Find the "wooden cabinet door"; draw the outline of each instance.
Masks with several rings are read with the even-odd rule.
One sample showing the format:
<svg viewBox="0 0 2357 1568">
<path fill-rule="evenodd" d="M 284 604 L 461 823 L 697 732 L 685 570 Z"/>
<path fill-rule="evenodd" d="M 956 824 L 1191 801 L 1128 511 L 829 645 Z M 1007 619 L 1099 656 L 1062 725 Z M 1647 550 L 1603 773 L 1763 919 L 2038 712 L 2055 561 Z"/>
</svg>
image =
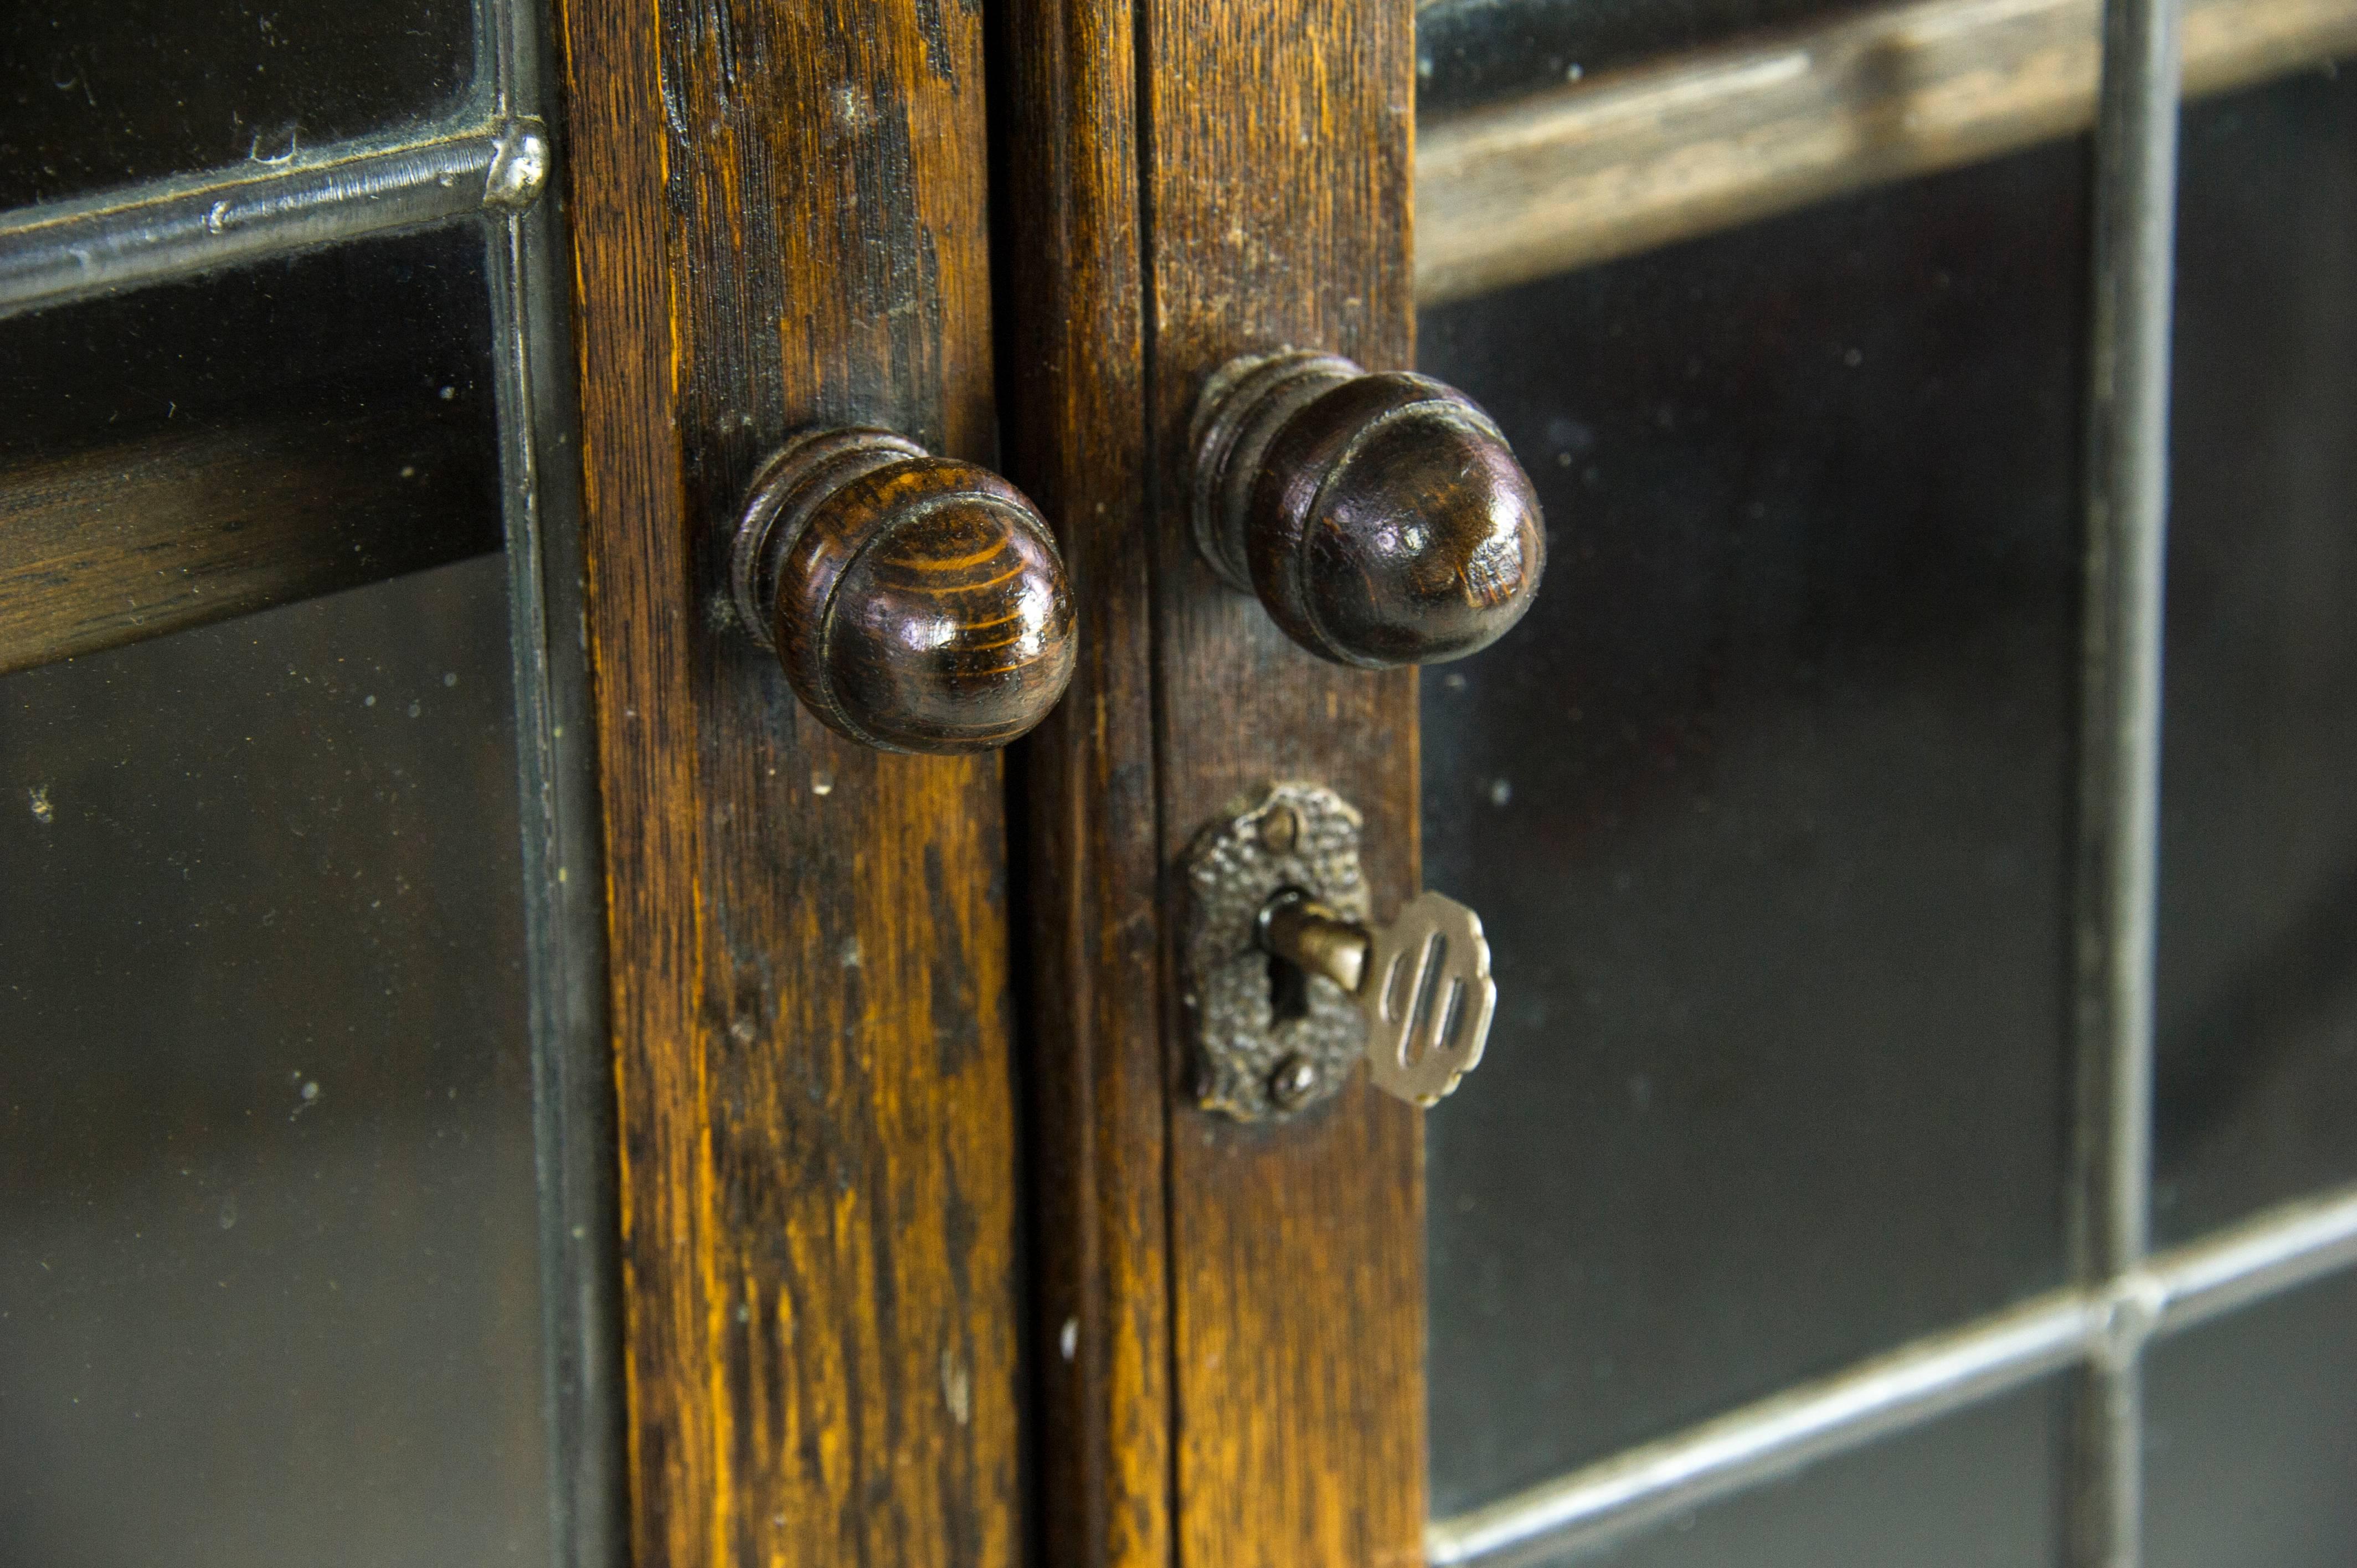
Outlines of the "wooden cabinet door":
<svg viewBox="0 0 2357 1568">
<path fill-rule="evenodd" d="M 885 757 L 827 730 L 726 612 L 729 536 L 754 469 L 812 424 L 878 425 L 948 456 L 993 461 L 996 437 L 983 18 L 972 5 L 315 4 L 20 8 L 1 25 L 9 104 L 0 124 L 0 670 L 8 671 L 7 1028 L 10 1344 L 1 1557 L 52 1560 L 479 1561 L 503 1552 L 570 1563 L 1015 1563 L 1023 1546 L 1018 1164 L 1006 812 L 999 757 Z"/>
<path fill-rule="evenodd" d="M 1071 696 L 1020 758 L 1028 883 L 1039 1279 L 1031 1346 L 1039 1369 L 1043 1532 L 1049 1561 L 1079 1564 L 1406 1563 L 1420 1559 L 1424 1512 L 1418 1114 L 1356 1082 L 1315 1116 L 1284 1127 L 1243 1127 L 1195 1110 L 1179 972 L 1178 856 L 1231 799 L 1284 779 L 1329 783 L 1363 811 L 1375 903 L 1393 906 L 1416 886 L 1415 674 L 1340 670 L 1295 647 L 1254 602 L 1222 586 L 1195 553 L 1187 520 L 1188 424 L 1202 381 L 1232 355 L 1290 346 L 1332 350 L 1378 369 L 1411 364 L 1409 218 L 1414 70 L 1410 8 L 1180 0 L 1133 8 L 1049 2 L 1001 8 L 1008 172 L 1001 212 L 1026 253 L 1003 286 L 1008 473 L 1060 518 L 1088 641 Z"/>
<path fill-rule="evenodd" d="M 2160 687 L 2160 474 L 2175 80 L 2170 10 L 2115 5 L 2100 177 L 2077 135 L 2098 118 L 2099 6 L 1742 5 L 1650 11 L 1544 5 L 1030 4 L 999 9 L 1000 220 L 1023 256 L 1000 285 L 1006 466 L 1062 526 L 1091 639 L 1070 700 L 1017 761 L 1028 952 L 1041 1542 L 1050 1563 L 1112 1564 L 2195 1561 L 2199 1540 L 2331 1562 L 2352 1529 L 2304 1455 L 2344 1441 L 2348 1360 L 2271 1448 L 2218 1392 L 2269 1331 L 2179 1333 L 2349 1262 L 2357 1167 L 2262 1104 L 2274 1094 L 2349 1103 L 2322 1034 L 2242 1013 L 2284 1086 L 2227 1088 L 2222 950 L 2287 955 L 2319 936 L 2318 898 L 2239 899 L 2222 842 L 2342 865 L 2349 813 L 2290 780 L 2348 755 L 2335 703 L 2275 728 L 2292 662 L 2342 668 L 2344 639 L 2262 656 L 2224 601 L 2284 603 L 2305 577 L 2346 586 L 2334 485 L 2276 510 L 2260 563 L 2228 567 L 2232 491 L 2288 495 L 2248 432 L 2287 453 L 2319 398 L 2348 415 L 2293 283 L 2258 307 L 2233 276 L 2322 277 L 2349 223 L 2348 91 L 2277 75 L 2352 48 L 2348 8 L 2198 4 L 2183 11 L 2183 67 L 2189 117 L 2178 464 L 2182 686 Z M 1230 357 L 1286 347 L 1434 372 L 1487 404 L 1539 483 L 1553 561 L 1537 611 L 1493 650 L 1418 674 L 1344 670 L 1308 655 L 1200 558 L 1188 518 L 1195 400 Z M 1188 845 L 1275 780 L 1328 784 L 1361 808 L 1376 909 L 1432 881 L 1491 923 L 1501 1002 L 1491 1064 L 1426 1119 L 1364 1084 L 1286 1122 L 1245 1124 L 1200 1107 L 1184 924 Z M 2263 1376 L 2281 1395 L 2348 1297 L 2345 1279 L 2277 1308 L 2302 1343 Z M 2197 1526 L 2232 1466 L 2268 1468 L 2266 1526 Z"/>
<path fill-rule="evenodd" d="M 900 1 L 805 6 L 695 0 L 651 7 L 587 0 L 563 10 L 590 656 L 596 681 L 619 1134 L 620 1257 L 633 1550 L 640 1563 L 918 1562 L 1010 1564 L 1019 1558 L 1017 1174 L 1006 857 L 1000 758 L 888 756 L 835 736 L 795 701 L 774 658 L 719 617 L 737 511 L 759 464 L 808 425 L 880 425 L 947 455 L 990 461 L 995 441 L 983 26 L 975 8 Z"/>
<path fill-rule="evenodd" d="M 2072 139 L 2097 120 L 2103 13 L 2093 0 L 1728 1 L 1663 9 L 1517 0 L 567 0 L 192 1 L 178 9 L 23 5 L 0 31 L 0 1557 L 257 1563 L 544 1557 L 570 1568 L 950 1564 L 962 1568 L 1412 1568 L 1412 1564 L 2346 1562 L 2356 1207 L 2348 949 L 2357 839 L 2346 266 L 2357 242 L 2357 79 L 2315 69 L 2357 48 L 2352 0 L 2117 0 L 2103 158 Z M 1536 482 L 1555 564 L 1527 623 L 1477 658 L 1429 671 L 1353 669 L 1310 654 L 1198 553 L 1189 422 L 1221 366 L 1283 349 L 1441 375 L 1486 406 Z M 740 619 L 729 547 L 754 475 L 798 431 L 869 425 L 1007 476 L 1054 528 L 1081 639 L 1066 700 L 1007 752 L 919 757 L 855 745 L 813 715 Z M 1187 934 L 1189 846 L 1273 783 L 1325 786 L 1356 808 L 1376 917 L 1433 883 L 1485 916 L 1502 998 L 1489 1065 L 1429 1113 L 1349 1078 L 1299 1115 L 1247 1122 L 1202 1105 Z M 2189 93 L 2179 234 L 2169 242 L 2171 38 Z M 2177 447 L 2163 464 L 2172 255 Z"/>
</svg>

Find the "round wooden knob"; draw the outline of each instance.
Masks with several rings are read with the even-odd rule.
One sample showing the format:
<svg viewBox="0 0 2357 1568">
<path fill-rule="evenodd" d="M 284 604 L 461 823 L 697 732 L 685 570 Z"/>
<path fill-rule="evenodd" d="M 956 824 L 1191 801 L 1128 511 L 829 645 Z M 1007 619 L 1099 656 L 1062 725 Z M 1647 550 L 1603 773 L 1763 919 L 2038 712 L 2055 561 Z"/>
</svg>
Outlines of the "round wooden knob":
<svg viewBox="0 0 2357 1568">
<path fill-rule="evenodd" d="M 1292 351 L 1234 360 L 1213 378 L 1199 402 L 1189 440 L 1194 461 L 1193 524 L 1200 550 L 1228 585 L 1256 595 L 1283 630 L 1304 648 L 1339 663 L 1371 668 L 1443 661 L 1476 652 L 1509 630 L 1527 610 L 1544 567 L 1544 537 L 1536 494 L 1497 426 L 1470 399 L 1435 380 L 1404 372 L 1371 373 L 1342 357 Z"/>
<path fill-rule="evenodd" d="M 1020 491 L 984 467 L 929 455 L 910 440 L 877 429 L 809 432 L 770 458 L 752 483 L 731 553 L 732 590 L 740 617 L 756 639 L 775 650 L 798 697 L 834 730 L 869 746 L 903 752 L 959 753 L 1001 746 L 1037 725 L 1062 695 L 1074 670 L 1074 616 L 1061 559 L 1046 523 Z"/>
</svg>

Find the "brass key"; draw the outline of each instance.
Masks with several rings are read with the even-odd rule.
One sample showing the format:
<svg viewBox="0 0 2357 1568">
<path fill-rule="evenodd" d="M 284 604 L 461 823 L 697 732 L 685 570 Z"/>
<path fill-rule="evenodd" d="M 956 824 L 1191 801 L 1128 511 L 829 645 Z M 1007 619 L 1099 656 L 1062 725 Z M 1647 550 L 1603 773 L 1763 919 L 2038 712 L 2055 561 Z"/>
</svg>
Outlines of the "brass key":
<svg viewBox="0 0 2357 1568">
<path fill-rule="evenodd" d="M 1372 1080 L 1379 1089 L 1418 1105 L 1429 1106 L 1448 1094 L 1480 1060 L 1497 1000 L 1489 949 L 1478 914 L 1451 898 L 1427 890 L 1406 903 L 1390 923 L 1374 928 L 1348 919 L 1302 892 L 1287 890 L 1262 908 L 1255 935 L 1264 951 L 1335 983 L 1356 1004 L 1367 1025 L 1366 1056 Z"/>
</svg>

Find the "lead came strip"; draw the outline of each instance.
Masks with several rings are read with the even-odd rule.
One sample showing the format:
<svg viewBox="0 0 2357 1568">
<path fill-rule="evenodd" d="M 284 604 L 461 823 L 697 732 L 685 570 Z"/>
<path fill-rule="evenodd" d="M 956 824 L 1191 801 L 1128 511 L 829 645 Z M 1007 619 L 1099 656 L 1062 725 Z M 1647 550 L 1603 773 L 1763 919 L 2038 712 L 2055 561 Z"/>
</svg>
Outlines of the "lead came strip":
<svg viewBox="0 0 2357 1568">
<path fill-rule="evenodd" d="M 2084 661 L 2082 690 L 2076 1045 L 2081 1067 L 2070 1236 L 2076 1274 L 2086 1289 L 2112 1280 L 2109 1304 L 2076 1390 L 2068 1462 L 2066 1560 L 2083 1568 L 2134 1568 L 2141 1560 L 2143 1407 L 2141 1351 L 2158 1311 L 2149 1294 L 2133 1289 L 2148 1250 L 2162 636 L 2169 373 L 2180 62 L 2178 0 L 2105 0 L 2093 196 L 2093 261 L 2086 454 Z"/>
<path fill-rule="evenodd" d="M 565 1568 L 616 1568 L 627 1560 L 629 1486 L 622 1382 L 615 1106 L 606 1007 L 597 786 L 582 618 L 578 442 L 568 300 L 555 211 L 530 198 L 492 204 L 483 224 L 493 338 L 515 703 L 537 1180 L 544 1381 L 552 1561 Z M 549 79 L 544 9 L 532 0 L 490 0 L 478 13 L 479 68 L 491 81 L 493 125 L 538 125 Z M 550 172 L 545 139 L 530 160 L 511 162 L 507 191 L 535 196 Z M 500 188 L 496 159 L 484 174 L 484 194 Z M 351 219 L 379 217 L 361 206 Z"/>
<path fill-rule="evenodd" d="M 0 218 L 0 317 L 327 244 L 342 242 L 481 212 L 519 212 L 535 204 L 546 183 L 551 154 L 545 128 L 536 118 L 502 118 L 392 145 L 347 147 L 325 159 L 255 176 L 242 167 L 231 176 L 217 171 L 194 182 L 181 177 L 86 201 L 23 209 Z"/>
<path fill-rule="evenodd" d="M 2151 1335 L 2164 1337 L 2357 1265 L 2357 1185 L 2266 1211 L 2252 1220 L 2153 1257 L 2134 1273 L 2091 1289 L 2056 1292 L 1857 1365 L 1831 1378 L 1788 1390 L 1652 1444 L 1645 1444 L 1429 1527 L 1426 1540 L 1429 1567 L 1534 1568 L 1602 1548 L 1653 1523 L 2014 1390 L 2100 1353 L 2125 1301 L 2151 1312 Z"/>
</svg>

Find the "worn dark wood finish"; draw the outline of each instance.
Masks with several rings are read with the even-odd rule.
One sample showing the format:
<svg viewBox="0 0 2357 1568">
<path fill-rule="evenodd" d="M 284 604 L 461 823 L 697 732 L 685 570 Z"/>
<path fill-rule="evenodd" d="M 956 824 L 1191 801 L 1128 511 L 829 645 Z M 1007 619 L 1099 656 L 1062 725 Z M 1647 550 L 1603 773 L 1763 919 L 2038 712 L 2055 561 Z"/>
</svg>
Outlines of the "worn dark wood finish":
<svg viewBox="0 0 2357 1568">
<path fill-rule="evenodd" d="M 1074 664 L 1073 611 L 1060 556 L 1046 524 L 1021 492 L 985 467 L 927 455 L 913 444 L 877 431 L 829 431 L 796 439 L 756 478 L 733 549 L 731 584 L 740 609 L 761 629 L 802 702 L 841 736 L 887 750 L 951 754 L 996 748 L 1031 730 L 1063 694 Z"/>
<path fill-rule="evenodd" d="M 1068 698 L 1013 754 L 1026 812 L 1022 892 L 1030 919 L 1028 1042 L 1032 1069 L 1037 1423 L 1042 1549 L 1052 1568 L 1163 1568 L 1172 1561 L 1170 1358 L 1165 1146 L 1168 1109 L 1157 964 L 1159 851 L 1152 767 L 1152 663 L 1136 33 L 1130 0 L 1006 0 L 996 7 L 998 183 L 1006 473 L 1036 499 L 1059 532 L 1082 628 L 1078 665 Z"/>
<path fill-rule="evenodd" d="M 474 428 L 433 416 L 370 416 L 336 421 L 292 420 L 150 440 L 16 466 L 0 472 L 0 673 L 84 654 L 500 548 L 495 473 Z"/>
<path fill-rule="evenodd" d="M 1402 1564 L 1419 1561 L 1425 1516 L 1419 1121 L 1357 1080 L 1331 1105 L 1283 1126 L 1244 1127 L 1192 1111 L 1173 909 L 1155 888 L 1194 833 L 1234 797 L 1276 778 L 1326 779 L 1365 808 L 1378 908 L 1396 903 L 1416 877 L 1414 673 L 1343 671 L 1292 645 L 1253 601 L 1224 587 L 1195 553 L 1188 517 L 1188 417 L 1207 378 L 1236 353 L 1291 346 L 1335 349 L 1380 368 L 1405 368 L 1411 349 L 1406 186 L 1412 121 L 1412 17 L 1407 7 L 1334 7 L 1309 1 L 1153 0 L 1135 9 L 1084 0 L 1014 0 L 1003 12 L 1005 206 L 1023 264 L 1006 278 L 1010 436 L 1007 469 L 1060 528 L 1085 639 L 1071 699 L 1021 749 L 1031 811 L 1027 886 L 1035 907 L 1043 1487 L 1049 1559 L 1056 1564 Z"/>
<path fill-rule="evenodd" d="M 1289 347 L 1342 354 L 1375 370 L 1407 369 L 1412 356 L 1409 193 L 1413 117 L 1413 13 L 1407 5 L 1336 5 L 1322 0 L 1148 0 L 1145 52 L 1152 420 L 1159 829 L 1166 866 L 1226 803 L 1276 779 L 1314 779 L 1334 786 L 1365 812 L 1365 865 L 1376 916 L 1385 918 L 1417 882 L 1415 675 L 1339 669 L 1288 641 L 1255 602 L 1223 586 L 1193 546 L 1187 507 L 1189 417 L 1208 378 L 1237 354 Z M 1419 1112 L 1371 1089 L 1361 1073 L 1336 1100 L 1286 1124 L 1248 1126 L 1178 1109 L 1168 1144 L 1177 1559 L 1189 1568 L 1385 1567 L 1419 1562 L 1426 1513 L 1423 1383 L 1424 1298 Z M 1175 1095 L 1189 1070 L 1178 988 L 1165 984 L 1167 1066 Z"/>
<path fill-rule="evenodd" d="M 749 0 L 565 0 L 572 236 L 578 282 L 587 557 L 604 806 L 621 1149 L 622 1249 L 635 1559 L 642 1565 L 1010 1564 L 1017 1551 L 1015 1152 L 999 767 L 994 758 L 892 757 L 840 738 L 796 703 L 774 658 L 726 624 L 728 535 L 754 468 L 794 430 L 823 424 L 884 426 L 951 456 L 986 461 L 992 444 L 980 18 L 969 6 L 866 0 L 856 10 Z"/>
<path fill-rule="evenodd" d="M 1329 355 L 1297 353 L 1246 358 L 1223 368 L 1200 397 L 1190 435 L 1193 524 L 1200 551 L 1232 587 L 1255 593 L 1286 635 L 1322 658 L 1368 670 L 1442 661 L 1478 651 L 1506 633 L 1526 613 L 1544 566 L 1545 546 L 1537 496 L 1498 427 L 1469 398 L 1440 382 L 1406 372 L 1364 373 L 1352 361 Z"/>
</svg>

